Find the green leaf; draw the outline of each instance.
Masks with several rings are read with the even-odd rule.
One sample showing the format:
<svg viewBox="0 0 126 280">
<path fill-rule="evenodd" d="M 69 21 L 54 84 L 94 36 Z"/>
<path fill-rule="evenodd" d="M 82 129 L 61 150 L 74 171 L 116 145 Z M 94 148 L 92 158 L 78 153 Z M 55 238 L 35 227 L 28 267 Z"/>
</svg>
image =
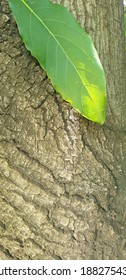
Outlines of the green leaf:
<svg viewBox="0 0 126 280">
<path fill-rule="evenodd" d="M 67 9 L 60 5 L 51 3 L 49 0 L 8 0 L 10 7 L 17 22 L 19 32 L 26 47 L 39 62 L 46 72 L 57 92 L 61 95 L 63 99 L 67 101 L 82 115 L 91 120 L 100 124 L 104 124 L 105 118 L 106 96 L 105 92 L 106 88 L 104 71 L 101 64 L 97 53 L 94 47 L 91 39 L 67 10 Z"/>
</svg>

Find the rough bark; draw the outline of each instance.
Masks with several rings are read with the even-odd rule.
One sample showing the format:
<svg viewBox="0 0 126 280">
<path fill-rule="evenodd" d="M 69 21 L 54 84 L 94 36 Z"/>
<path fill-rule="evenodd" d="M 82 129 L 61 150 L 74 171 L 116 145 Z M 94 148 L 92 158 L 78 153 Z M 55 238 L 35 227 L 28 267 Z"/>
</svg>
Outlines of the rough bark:
<svg viewBox="0 0 126 280">
<path fill-rule="evenodd" d="M 1 25 L 2 36 L 1 45 L 1 70 L 0 119 L 1 123 L 0 130 L 0 239 L 0 259 L 126 259 L 126 243 L 125 239 L 126 233 L 126 159 L 126 103 L 125 94 L 126 88 L 124 75 L 125 71 L 124 54 L 123 9 L 123 1 L 117 0 L 69 0 L 59 1 L 55 2 L 65 5 L 78 19 L 92 37 L 101 59 L 106 73 L 108 102 L 106 123 L 102 126 L 93 123 L 82 117 L 75 111 L 55 93 L 45 73 L 39 66 L 36 60 L 26 50 L 19 37 L 17 28 L 6 1 L 2 1 L 1 6 L 2 10 Z"/>
</svg>

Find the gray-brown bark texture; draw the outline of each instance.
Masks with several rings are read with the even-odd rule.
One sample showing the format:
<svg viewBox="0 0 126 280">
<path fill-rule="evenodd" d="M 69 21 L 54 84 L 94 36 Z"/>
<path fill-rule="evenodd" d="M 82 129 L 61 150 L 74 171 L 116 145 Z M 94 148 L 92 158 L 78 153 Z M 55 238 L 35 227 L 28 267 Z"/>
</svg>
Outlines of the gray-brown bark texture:
<svg viewBox="0 0 126 280">
<path fill-rule="evenodd" d="M 74 110 L 55 93 L 45 73 L 39 66 L 37 62 L 26 50 L 20 39 L 16 25 L 6 1 L 2 0 L 1 5 L 2 10 L 1 25 L 1 52 L 0 57 L 1 61 L 0 126 L 0 238 L 0 259 L 126 259 L 126 169 L 126 103 L 125 94 L 126 90 L 125 79 L 123 16 L 123 0 L 75 0 L 54 1 L 65 5 L 76 16 L 92 37 L 105 69 L 107 81 L 107 90 L 108 102 L 106 123 L 101 126 L 87 120 Z"/>
</svg>

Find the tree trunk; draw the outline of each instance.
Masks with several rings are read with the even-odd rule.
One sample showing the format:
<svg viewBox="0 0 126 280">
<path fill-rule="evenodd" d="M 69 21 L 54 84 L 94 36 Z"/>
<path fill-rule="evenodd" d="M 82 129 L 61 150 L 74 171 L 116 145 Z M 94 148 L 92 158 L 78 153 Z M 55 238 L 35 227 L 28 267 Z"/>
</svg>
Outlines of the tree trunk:
<svg viewBox="0 0 126 280">
<path fill-rule="evenodd" d="M 107 86 L 107 119 L 104 125 L 100 126 L 85 119 L 77 112 L 56 93 L 47 78 L 46 74 L 40 67 L 37 62 L 28 52 L 22 43 L 14 20 L 6 2 L 2 0 L 1 6 L 2 10 L 1 25 L 2 34 L 1 51 L 1 81 L 2 89 L 1 93 L 0 118 L 1 122 L 0 131 L 0 170 L 1 174 L 0 181 L 0 259 L 126 259 L 126 244 L 125 240 L 126 230 L 126 147 L 126 103 L 125 94 L 126 88 L 125 77 L 123 14 L 123 0 L 69 0 L 52 1 L 65 5 L 77 17 L 81 24 L 92 37 L 106 72 Z"/>
</svg>

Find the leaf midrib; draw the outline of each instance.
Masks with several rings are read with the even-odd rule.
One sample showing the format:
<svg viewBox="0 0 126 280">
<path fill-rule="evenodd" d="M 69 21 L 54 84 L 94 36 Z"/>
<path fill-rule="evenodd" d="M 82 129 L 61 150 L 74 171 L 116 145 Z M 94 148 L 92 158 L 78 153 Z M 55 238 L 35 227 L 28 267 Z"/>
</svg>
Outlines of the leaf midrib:
<svg viewBox="0 0 126 280">
<path fill-rule="evenodd" d="M 97 111 L 96 106 L 93 99 L 92 98 L 89 93 L 88 90 L 83 82 L 79 73 L 71 60 L 66 53 L 64 49 L 56 38 L 50 30 L 45 24 L 43 21 L 31 8 L 24 0 L 21 0 L 28 9 L 28 11 L 29 9 L 31 13 L 35 15 L 35 16 L 43 25 L 48 31 L 55 40 L 57 43 L 61 48 L 70 62 L 73 66 L 78 75 L 80 79 L 88 94 L 88 95 L 92 101 L 95 107 L 95 109 L 97 113 L 98 118 L 99 118 L 100 120 L 99 115 Z"/>
</svg>

